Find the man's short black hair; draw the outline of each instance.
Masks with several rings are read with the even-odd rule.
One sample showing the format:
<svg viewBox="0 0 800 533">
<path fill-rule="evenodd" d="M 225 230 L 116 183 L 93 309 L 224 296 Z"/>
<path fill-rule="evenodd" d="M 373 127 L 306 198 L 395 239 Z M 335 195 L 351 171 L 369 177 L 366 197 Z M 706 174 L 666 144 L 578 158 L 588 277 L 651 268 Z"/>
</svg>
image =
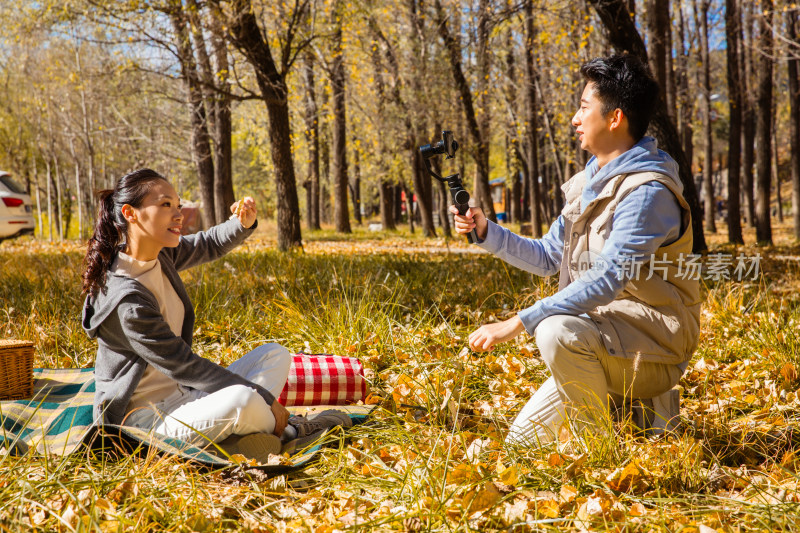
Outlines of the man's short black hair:
<svg viewBox="0 0 800 533">
<path fill-rule="evenodd" d="M 583 77 L 594 84 L 595 93 L 603 104 L 604 116 L 618 107 L 628 119 L 630 135 L 638 142 L 644 135 L 654 113 L 659 93 L 659 86 L 646 65 L 636 56 L 626 54 L 592 59 L 579 68 Z"/>
</svg>

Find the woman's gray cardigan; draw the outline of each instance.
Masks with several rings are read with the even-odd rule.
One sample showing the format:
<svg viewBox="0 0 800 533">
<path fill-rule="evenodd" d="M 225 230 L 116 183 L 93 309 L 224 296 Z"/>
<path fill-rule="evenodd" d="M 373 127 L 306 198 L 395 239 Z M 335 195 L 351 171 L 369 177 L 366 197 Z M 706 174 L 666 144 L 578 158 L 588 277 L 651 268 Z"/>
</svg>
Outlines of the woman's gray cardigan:
<svg viewBox="0 0 800 533">
<path fill-rule="evenodd" d="M 86 298 L 82 315 L 82 325 L 90 337 L 98 339 L 98 349 L 95 368 L 96 391 L 94 402 L 94 417 L 97 424 L 121 424 L 129 402 L 148 364 L 152 366 L 185 387 L 196 389 L 211 393 L 232 385 L 242 384 L 254 389 L 271 405 L 275 399 L 269 391 L 194 353 L 191 348 L 195 317 L 194 310 L 178 271 L 217 259 L 230 251 L 243 241 L 256 228 L 244 229 L 237 219 L 231 219 L 204 232 L 181 237 L 178 247 L 162 249 L 158 257 L 163 272 L 170 281 L 184 305 L 184 320 L 180 337 L 173 333 L 160 312 L 155 296 L 137 280 L 108 272 L 105 285 L 96 296 Z"/>
</svg>

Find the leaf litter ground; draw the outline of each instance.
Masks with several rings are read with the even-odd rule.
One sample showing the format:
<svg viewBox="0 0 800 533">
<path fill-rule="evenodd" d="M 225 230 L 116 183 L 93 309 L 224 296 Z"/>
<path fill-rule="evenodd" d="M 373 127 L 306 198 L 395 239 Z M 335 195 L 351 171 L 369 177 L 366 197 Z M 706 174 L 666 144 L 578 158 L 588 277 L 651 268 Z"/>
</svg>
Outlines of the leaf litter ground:
<svg viewBox="0 0 800 533">
<path fill-rule="evenodd" d="M 196 349 L 207 357 L 227 364 L 258 343 L 276 340 L 295 350 L 358 355 L 365 363 L 373 394 L 366 400 L 379 406 L 369 422 L 353 430 L 346 440 L 335 434 L 318 464 L 297 475 L 267 479 L 249 471 L 204 471 L 171 458 L 148 455 L 113 459 L 80 455 L 66 458 L 0 456 L 0 529 L 136 531 L 414 531 L 495 530 L 700 531 L 794 530 L 800 503 L 798 476 L 800 445 L 797 432 L 800 397 L 798 374 L 800 264 L 797 246 L 735 250 L 763 255 L 763 277 L 743 284 L 724 280 L 706 285 L 700 347 L 682 380 L 682 430 L 672 437 L 645 439 L 623 422 L 609 435 L 579 444 L 565 432 L 557 445 L 537 450 L 506 447 L 502 440 L 509 422 L 548 374 L 531 338 L 524 336 L 483 356 L 464 350 L 467 335 L 479 324 L 501 319 L 555 290 L 554 283 L 519 272 L 484 254 L 459 253 L 468 248 L 459 241 L 361 235 L 353 241 L 310 239 L 304 253 L 278 254 L 271 249 L 270 238 L 258 237 L 223 260 L 183 275 L 197 308 Z M 37 344 L 37 366 L 93 366 L 94 348 L 79 327 L 81 246 L 21 240 L 0 247 L 0 326 L 5 337 L 29 338 Z M 734 252 L 711 237 L 712 251 Z"/>
</svg>

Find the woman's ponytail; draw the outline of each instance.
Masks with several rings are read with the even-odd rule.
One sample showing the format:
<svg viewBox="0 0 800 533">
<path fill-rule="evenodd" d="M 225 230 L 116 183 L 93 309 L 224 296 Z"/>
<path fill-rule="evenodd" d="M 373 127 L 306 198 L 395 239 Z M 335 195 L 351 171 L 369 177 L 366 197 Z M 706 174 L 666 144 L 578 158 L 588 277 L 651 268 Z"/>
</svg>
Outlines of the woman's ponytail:
<svg viewBox="0 0 800 533">
<path fill-rule="evenodd" d="M 167 179 L 151 169 L 141 169 L 121 177 L 114 189 L 101 190 L 97 194 L 99 201 L 99 207 L 93 235 L 88 242 L 87 252 L 83 261 L 82 292 L 94 297 L 105 284 L 107 274 L 120 250 L 124 249 L 127 238 L 128 225 L 120 209 L 126 204 L 139 208 L 153 181 Z"/>
</svg>

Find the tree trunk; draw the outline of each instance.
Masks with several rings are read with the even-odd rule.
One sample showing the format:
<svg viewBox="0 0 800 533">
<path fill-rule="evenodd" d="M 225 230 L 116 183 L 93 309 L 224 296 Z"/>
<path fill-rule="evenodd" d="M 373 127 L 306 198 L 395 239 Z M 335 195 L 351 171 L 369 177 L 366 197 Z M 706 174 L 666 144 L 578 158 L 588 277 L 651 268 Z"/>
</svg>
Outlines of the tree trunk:
<svg viewBox="0 0 800 533">
<path fill-rule="evenodd" d="M 778 154 L 777 131 L 775 107 L 777 102 L 777 98 L 773 98 L 773 117 L 771 129 L 771 141 L 772 161 L 771 168 L 772 180 L 775 184 L 776 192 L 776 209 L 777 219 L 779 223 L 783 223 L 784 219 L 782 202 L 781 181 L 778 166 Z"/>
<path fill-rule="evenodd" d="M 570 176 L 566 169 L 569 164 L 569 158 L 564 158 L 565 170 L 562 171 L 560 163 L 562 159 L 559 148 L 556 144 L 555 137 L 555 133 L 552 128 L 548 110 L 548 107 L 537 78 L 536 83 L 537 96 L 541 103 L 542 113 L 545 128 L 550 144 L 556 171 L 557 181 L 554 185 L 553 194 L 555 211 L 560 213 L 563 208 L 563 196 L 560 188 Z"/>
<path fill-rule="evenodd" d="M 214 128 L 215 165 L 214 186 L 215 210 L 218 221 L 224 221 L 230 214 L 229 208 L 236 200 L 234 193 L 232 175 L 232 133 L 231 100 L 225 93 L 230 90 L 229 74 L 230 70 L 227 45 L 222 24 L 222 15 L 212 4 L 208 17 L 215 62 L 217 86 L 220 90 L 214 96 L 215 115 Z"/>
<path fill-rule="evenodd" d="M 432 237 L 436 236 L 433 220 L 432 207 L 432 179 L 428 174 L 426 169 L 420 152 L 415 145 L 417 144 L 412 138 L 407 138 L 407 143 L 414 148 L 410 152 L 409 162 L 412 173 L 413 183 L 417 201 L 423 233 L 427 237 Z"/>
<path fill-rule="evenodd" d="M 342 36 L 341 2 L 337 2 L 335 7 L 332 11 L 332 18 L 335 24 L 332 39 L 331 81 L 333 105 L 333 177 L 334 195 L 334 219 L 336 231 L 342 233 L 351 233 L 347 195 L 348 189 L 348 179 L 346 133 L 345 77 Z"/>
<path fill-rule="evenodd" d="M 699 29 L 700 52 L 702 67 L 699 75 L 700 79 L 703 128 L 703 145 L 704 149 L 702 170 L 703 178 L 703 190 L 704 220 L 705 230 L 711 233 L 716 233 L 715 217 L 716 213 L 716 203 L 714 195 L 713 174 L 713 139 L 711 123 L 711 94 L 708 22 L 709 0 L 701 0 L 698 7 L 698 0 L 693 0 L 695 24 Z"/>
<path fill-rule="evenodd" d="M 56 197 L 57 228 L 59 241 L 63 240 L 65 235 L 63 205 L 63 191 L 61 175 L 59 161 L 57 156 L 54 156 L 54 170 L 55 172 L 53 177 L 55 181 Z"/>
<path fill-rule="evenodd" d="M 214 166 L 212 157 L 210 137 L 208 131 L 201 84 L 198 74 L 185 17 L 180 2 L 173 2 L 169 15 L 175 34 L 176 46 L 182 75 L 189 98 L 189 108 L 191 117 L 192 131 L 191 139 L 193 160 L 197 169 L 199 189 L 203 206 L 204 224 L 206 228 L 215 225 L 215 203 L 213 190 L 214 182 Z"/>
<path fill-rule="evenodd" d="M 743 208 L 749 227 L 755 227 L 756 221 L 755 215 L 754 180 L 753 172 L 755 156 L 755 132 L 756 128 L 755 121 L 756 114 L 755 105 L 755 93 L 753 67 L 753 57 L 752 50 L 754 46 L 753 35 L 753 27 L 752 6 L 747 1 L 740 4 L 743 9 L 740 15 L 745 27 L 743 44 L 741 48 L 741 54 L 743 67 L 742 74 L 742 93 L 744 96 L 743 111 L 742 150 L 742 163 L 743 169 L 742 182 L 743 196 Z"/>
<path fill-rule="evenodd" d="M 756 227 L 757 241 L 761 244 L 772 244 L 772 234 L 770 210 L 771 160 L 770 138 L 772 119 L 772 63 L 773 43 L 771 26 L 773 5 L 772 0 L 764 0 L 762 5 L 763 11 L 758 17 L 759 41 L 759 51 L 757 64 L 757 104 L 759 111 L 756 121 L 756 142 L 758 147 L 756 154 Z"/>
<path fill-rule="evenodd" d="M 410 107 L 405 104 L 399 90 L 400 85 L 395 84 L 394 96 L 397 104 L 405 109 L 406 144 L 410 154 L 409 159 L 412 171 L 412 179 L 416 197 L 417 206 L 423 233 L 427 238 L 437 235 L 433 221 L 433 186 L 431 176 L 428 174 L 418 148 L 421 139 L 426 139 L 430 133 L 425 133 L 426 127 L 424 117 L 414 116 L 410 113 Z M 406 0 L 406 12 L 411 30 L 409 35 L 411 56 L 416 60 L 415 69 L 417 75 L 411 76 L 409 83 L 412 94 L 424 99 L 427 93 L 422 81 L 427 79 L 426 49 L 422 41 L 425 17 L 421 16 L 422 2 L 418 0 Z M 396 80 L 401 79 L 397 70 L 396 58 L 390 57 L 392 73 Z M 434 128 L 439 132 L 441 127 Z"/>
<path fill-rule="evenodd" d="M 522 223 L 522 207 L 523 185 L 520 178 L 522 162 L 522 156 L 519 149 L 519 143 L 515 143 L 512 148 L 515 165 L 513 166 L 514 170 L 510 177 L 512 183 L 511 187 L 512 191 L 512 200 L 511 211 L 513 222 Z"/>
<path fill-rule="evenodd" d="M 532 237 L 539 239 L 542 235 L 542 229 L 541 196 L 538 178 L 540 173 L 539 165 L 538 138 L 538 107 L 536 91 L 536 79 L 534 49 L 535 37 L 533 7 L 533 0 L 527 0 L 525 4 L 525 59 L 526 65 L 525 88 L 525 94 L 527 117 L 527 138 L 528 166 L 530 178 L 531 194 L 530 200 Z"/>
<path fill-rule="evenodd" d="M 269 44 L 263 37 L 249 0 L 236 0 L 230 4 L 232 13 L 227 26 L 231 41 L 242 53 L 255 71 L 257 84 L 266 105 L 269 117 L 269 135 L 272 159 L 276 182 L 277 207 L 278 245 L 279 250 L 287 250 L 296 247 L 301 247 L 301 236 L 299 206 L 291 148 L 291 131 L 288 104 L 288 91 L 284 75 L 278 72 L 270 50 Z"/>
<path fill-rule="evenodd" d="M 491 136 L 490 127 L 491 123 L 489 87 L 489 80 L 491 73 L 491 56 L 489 52 L 489 43 L 491 28 L 490 19 L 492 8 L 489 0 L 478 0 L 477 27 L 477 60 L 476 71 L 477 77 L 475 85 L 477 90 L 476 103 L 476 117 L 480 139 L 478 151 L 479 160 L 476 187 L 478 199 L 484 207 L 491 206 L 489 211 L 496 222 L 496 216 L 489 183 L 490 168 L 489 163 Z"/>
<path fill-rule="evenodd" d="M 59 240 L 62 241 L 68 237 L 72 214 L 71 211 L 72 207 L 71 203 L 69 187 L 67 183 L 67 179 L 61 171 L 61 166 L 58 158 L 56 156 L 55 163 L 55 175 L 58 197 L 57 201 L 59 220 L 58 231 L 59 229 Z"/>
<path fill-rule="evenodd" d="M 693 127 L 692 120 L 694 104 L 694 99 L 689 87 L 689 72 L 688 67 L 689 57 L 689 48 L 686 44 L 687 37 L 686 23 L 682 6 L 678 4 L 679 24 L 679 36 L 680 46 L 676 59 L 677 70 L 676 74 L 678 89 L 678 100 L 680 111 L 678 115 L 680 126 L 680 140 L 686 159 L 691 167 L 693 160 Z"/>
<path fill-rule="evenodd" d="M 518 222 L 514 215 L 512 207 L 514 203 L 514 195 L 516 191 L 512 189 L 514 181 L 515 165 L 512 142 L 513 142 L 508 134 L 505 140 L 506 179 L 507 195 L 504 204 L 504 211 L 507 223 Z M 512 124 L 508 125 L 509 126 L 515 126 Z"/>
<path fill-rule="evenodd" d="M 461 96 L 461 102 L 469 133 L 474 145 L 472 153 L 476 163 L 476 199 L 483 209 L 487 218 L 496 222 L 496 216 L 491 199 L 489 188 L 489 140 L 482 137 L 482 131 L 479 125 L 470 87 L 464 75 L 462 67 L 462 51 L 459 43 L 452 34 L 447 24 L 447 18 L 440 0 L 436 0 L 437 23 L 439 32 L 444 42 L 456 88 Z M 480 59 L 480 55 L 489 53 L 479 45 L 478 56 L 479 70 L 478 75 L 480 79 L 489 73 L 480 71 L 480 67 L 488 69 L 488 58 Z M 488 23 L 486 19 L 489 15 L 488 9 L 483 9 L 479 14 L 479 26 L 488 33 Z M 478 41 L 488 44 L 488 35 L 483 35 Z"/>
<path fill-rule="evenodd" d="M 308 184 L 307 221 L 309 229 L 314 230 L 320 229 L 320 166 L 318 112 L 315 87 L 314 66 L 314 56 L 311 52 L 304 54 L 304 62 L 303 69 L 305 85 L 305 108 L 304 112 L 305 126 L 305 136 L 308 148 Z"/>
<path fill-rule="evenodd" d="M 42 239 L 44 235 L 43 216 L 41 206 L 39 178 L 37 161 L 36 160 L 36 155 L 31 157 L 32 165 L 33 183 L 35 190 L 35 196 L 37 215 L 38 223 L 37 227 L 38 231 L 38 238 Z"/>
<path fill-rule="evenodd" d="M 792 195 L 792 208 L 794 233 L 795 239 L 800 240 L 800 54 L 796 53 L 787 61 L 790 108 L 790 138 Z M 785 14 L 788 39 L 795 44 L 796 50 L 800 50 L 800 40 L 798 36 L 798 23 L 800 23 L 800 9 L 786 10 Z"/>
<path fill-rule="evenodd" d="M 742 233 L 741 220 L 740 191 L 741 149 L 742 102 L 740 78 L 739 52 L 740 20 L 738 5 L 738 0 L 726 0 L 726 8 L 725 17 L 726 29 L 727 79 L 729 98 L 729 118 L 730 122 L 728 150 L 727 220 L 729 241 L 734 244 L 744 244 Z"/>
<path fill-rule="evenodd" d="M 317 123 L 319 132 L 320 163 L 321 169 L 320 180 L 321 178 L 320 191 L 320 219 L 321 223 L 330 224 L 332 220 L 331 153 L 331 140 L 330 123 L 326 120 L 320 121 L 318 117 Z M 318 109 L 322 109 L 327 110 L 329 101 L 328 91 L 322 90 L 319 95 L 320 99 Z"/>
<path fill-rule="evenodd" d="M 668 73 L 668 58 L 671 54 L 671 50 L 669 34 L 671 30 L 669 11 L 669 4 L 667 0 L 648 0 L 647 19 L 647 30 L 649 39 L 648 46 L 648 51 L 650 58 L 650 66 L 660 86 L 667 105 L 668 113 L 671 119 L 674 115 L 674 102 L 670 97 Z"/>
<path fill-rule="evenodd" d="M 396 230 L 395 222 L 394 191 L 393 185 L 384 179 L 381 179 L 379 186 L 380 212 L 382 225 L 384 230 Z"/>
<path fill-rule="evenodd" d="M 354 138 L 353 147 L 354 145 L 353 157 L 354 161 L 353 178 L 351 185 L 351 194 L 354 212 L 354 216 L 358 225 L 362 225 L 361 204 L 361 180 L 360 169 L 359 146 Z"/>
<path fill-rule="evenodd" d="M 658 140 L 660 147 L 672 156 L 679 165 L 681 180 L 684 186 L 683 195 L 691 209 L 693 230 L 693 248 L 695 252 L 705 251 L 707 248 L 702 226 L 701 213 L 690 165 L 685 156 L 676 128 L 669 118 L 663 98 L 660 98 L 650 128 Z M 626 51 L 637 55 L 644 62 L 648 61 L 645 46 L 622 0 L 589 0 L 602 20 L 608 33 L 611 44 L 620 51 Z"/>
<path fill-rule="evenodd" d="M 517 200 L 518 187 L 514 188 L 517 163 L 515 157 L 515 147 L 520 141 L 518 134 L 520 118 L 516 110 L 516 104 L 518 100 L 516 87 L 517 81 L 517 75 L 514 50 L 515 30 L 509 27 L 506 34 L 506 74 L 505 88 L 507 103 L 509 110 L 505 124 L 506 132 L 505 144 L 506 176 L 507 195 L 504 204 L 505 217 L 508 223 L 514 222 L 519 224 L 518 211 L 513 210 Z M 512 0 L 506 0 L 506 9 L 511 13 L 514 7 Z"/>
<path fill-rule="evenodd" d="M 409 226 L 410 233 L 414 234 L 415 228 L 415 223 L 414 219 L 415 217 L 413 195 L 408 186 L 405 180 L 401 180 L 402 191 L 405 197 L 407 219 Z"/>
<path fill-rule="evenodd" d="M 51 168 L 49 156 L 45 157 L 47 188 L 46 186 L 47 202 L 48 233 L 48 238 L 49 242 L 53 242 L 53 220 L 52 197 L 52 189 L 51 185 L 52 181 Z"/>
<path fill-rule="evenodd" d="M 88 160 L 86 167 L 88 179 L 88 186 L 90 193 L 86 195 L 82 194 L 83 188 L 78 184 L 79 224 L 79 235 L 81 239 L 88 238 L 84 235 L 81 212 L 83 205 L 86 205 L 88 212 L 94 212 L 95 208 L 94 197 L 91 193 L 95 188 L 95 176 L 94 172 L 95 160 L 95 149 L 91 130 L 89 113 L 86 95 L 85 84 L 80 84 L 79 89 L 81 117 L 81 124 L 82 128 L 81 133 L 83 143 L 86 149 Z M 75 60 L 78 77 L 83 80 L 83 74 L 81 58 L 78 47 L 75 47 Z"/>
<path fill-rule="evenodd" d="M 187 0 L 185 9 L 183 13 L 187 20 L 190 29 L 194 47 L 193 51 L 197 59 L 196 68 L 198 68 L 198 87 L 203 97 L 206 120 L 205 128 L 209 133 L 210 142 L 217 123 L 217 109 L 215 101 L 216 93 L 215 88 L 216 84 L 212 67 L 206 44 L 203 25 L 200 19 L 200 9 L 196 0 Z M 218 224 L 227 219 L 230 213 L 219 215 L 218 206 L 222 201 L 216 197 L 212 178 L 212 194 L 214 198 L 214 203 L 210 209 L 213 219 L 213 224 Z M 212 157 L 211 158 L 215 177 L 217 172 L 216 157 L 216 140 L 210 143 Z"/>
</svg>

